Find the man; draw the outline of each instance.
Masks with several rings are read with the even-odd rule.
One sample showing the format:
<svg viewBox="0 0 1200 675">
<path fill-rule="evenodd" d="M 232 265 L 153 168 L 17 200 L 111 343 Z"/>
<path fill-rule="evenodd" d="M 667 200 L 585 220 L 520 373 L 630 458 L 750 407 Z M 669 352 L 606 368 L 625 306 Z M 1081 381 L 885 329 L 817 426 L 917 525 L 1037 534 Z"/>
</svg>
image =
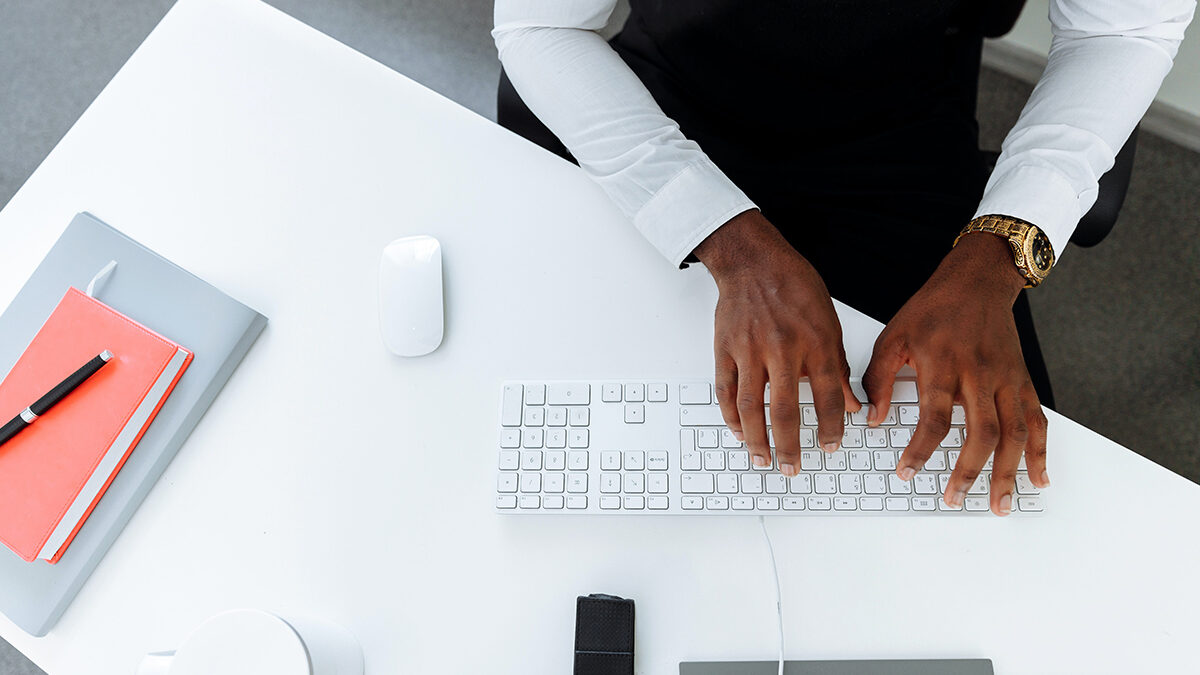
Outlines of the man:
<svg viewBox="0 0 1200 675">
<path fill-rule="evenodd" d="M 879 425 L 889 406 L 895 373 L 905 363 L 917 370 L 920 420 L 896 473 L 910 480 L 948 432 L 954 403 L 964 406 L 968 437 L 944 495 L 948 504 L 959 505 L 992 453 L 991 510 L 1006 516 L 1021 455 L 1034 485 L 1046 488 L 1046 420 L 1039 405 L 1052 399 L 1023 289 L 1041 283 L 1096 196 L 1097 182 L 1155 96 L 1194 12 L 1195 0 L 1052 0 L 1050 16 L 1056 34 L 1047 66 L 989 179 L 979 159 L 974 109 L 978 38 L 970 35 L 985 13 L 1012 0 L 861 1 L 635 0 L 625 29 L 609 44 L 599 37 L 616 0 L 497 0 L 494 34 L 505 69 L 522 98 L 655 247 L 676 265 L 698 258 L 720 289 L 715 318 L 716 393 L 726 422 L 761 467 L 772 461 L 764 415 L 764 386 L 771 384 L 770 418 L 779 470 L 793 476 L 799 466 L 798 379 L 810 377 L 818 419 L 817 441 L 826 452 L 838 449 L 845 411 L 858 412 L 831 294 L 886 323 L 864 377 L 870 424 Z"/>
</svg>

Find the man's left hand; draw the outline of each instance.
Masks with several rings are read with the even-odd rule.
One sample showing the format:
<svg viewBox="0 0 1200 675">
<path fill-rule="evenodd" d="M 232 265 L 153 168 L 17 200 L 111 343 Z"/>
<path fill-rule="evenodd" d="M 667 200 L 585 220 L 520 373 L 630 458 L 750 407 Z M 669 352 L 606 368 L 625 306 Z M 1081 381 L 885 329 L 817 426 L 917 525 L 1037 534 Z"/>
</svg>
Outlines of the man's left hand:
<svg viewBox="0 0 1200 675">
<path fill-rule="evenodd" d="M 948 504 L 958 507 L 994 451 L 990 488 L 990 509 L 997 515 L 1006 515 L 1013 509 L 1012 494 L 1021 455 L 1025 454 L 1029 479 L 1039 489 L 1050 485 L 1045 468 L 1047 423 L 1024 362 L 1011 307 L 1026 282 L 1014 264 L 1007 241 L 990 233 L 970 233 L 963 237 L 921 289 L 900 309 L 877 339 L 863 382 L 872 406 L 868 421 L 872 427 L 882 422 L 889 407 L 896 372 L 906 363 L 916 370 L 920 402 L 918 426 L 896 469 L 900 479 L 908 480 L 919 471 L 949 431 L 953 404 L 964 405 L 968 436 L 943 496 Z"/>
</svg>

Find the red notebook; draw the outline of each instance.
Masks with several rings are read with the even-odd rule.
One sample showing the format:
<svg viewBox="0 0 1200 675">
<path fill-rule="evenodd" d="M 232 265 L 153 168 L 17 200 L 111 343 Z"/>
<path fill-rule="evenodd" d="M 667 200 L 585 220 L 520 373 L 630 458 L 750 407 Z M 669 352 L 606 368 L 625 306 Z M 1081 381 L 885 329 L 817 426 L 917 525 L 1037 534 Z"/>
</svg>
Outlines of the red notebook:
<svg viewBox="0 0 1200 675">
<path fill-rule="evenodd" d="M 0 420 L 10 420 L 85 363 L 107 349 L 115 355 L 100 371 L 14 438 L 0 446 L 0 540 L 24 560 L 58 561 L 193 359 L 191 352 L 129 319 L 77 289 L 71 287 L 0 386 Z"/>
</svg>

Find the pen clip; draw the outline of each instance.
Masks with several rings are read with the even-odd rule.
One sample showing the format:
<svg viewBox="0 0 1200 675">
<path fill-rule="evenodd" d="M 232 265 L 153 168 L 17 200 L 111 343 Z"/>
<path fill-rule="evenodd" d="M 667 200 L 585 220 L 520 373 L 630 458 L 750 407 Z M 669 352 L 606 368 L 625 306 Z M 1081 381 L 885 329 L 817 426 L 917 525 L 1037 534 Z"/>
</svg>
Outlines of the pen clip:
<svg viewBox="0 0 1200 675">
<path fill-rule="evenodd" d="M 117 262 L 114 260 L 108 263 L 100 270 L 96 273 L 87 286 L 86 291 L 86 295 L 91 298 L 95 298 L 95 293 L 101 290 L 117 266 Z"/>
</svg>

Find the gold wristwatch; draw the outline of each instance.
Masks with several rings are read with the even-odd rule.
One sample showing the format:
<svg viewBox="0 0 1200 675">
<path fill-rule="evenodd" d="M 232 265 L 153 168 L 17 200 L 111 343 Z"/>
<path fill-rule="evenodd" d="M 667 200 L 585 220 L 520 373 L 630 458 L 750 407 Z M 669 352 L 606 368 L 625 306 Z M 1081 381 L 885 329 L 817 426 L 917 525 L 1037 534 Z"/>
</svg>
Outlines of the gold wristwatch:
<svg viewBox="0 0 1200 675">
<path fill-rule="evenodd" d="M 987 232 L 1006 238 L 1013 253 L 1014 263 L 1026 280 L 1025 288 L 1034 288 L 1046 279 L 1055 261 L 1054 251 L 1047 236 L 1035 225 L 1013 217 L 1001 215 L 984 215 L 971 220 L 959 234 L 954 243 L 956 245 L 963 235 L 972 232 Z"/>
</svg>

